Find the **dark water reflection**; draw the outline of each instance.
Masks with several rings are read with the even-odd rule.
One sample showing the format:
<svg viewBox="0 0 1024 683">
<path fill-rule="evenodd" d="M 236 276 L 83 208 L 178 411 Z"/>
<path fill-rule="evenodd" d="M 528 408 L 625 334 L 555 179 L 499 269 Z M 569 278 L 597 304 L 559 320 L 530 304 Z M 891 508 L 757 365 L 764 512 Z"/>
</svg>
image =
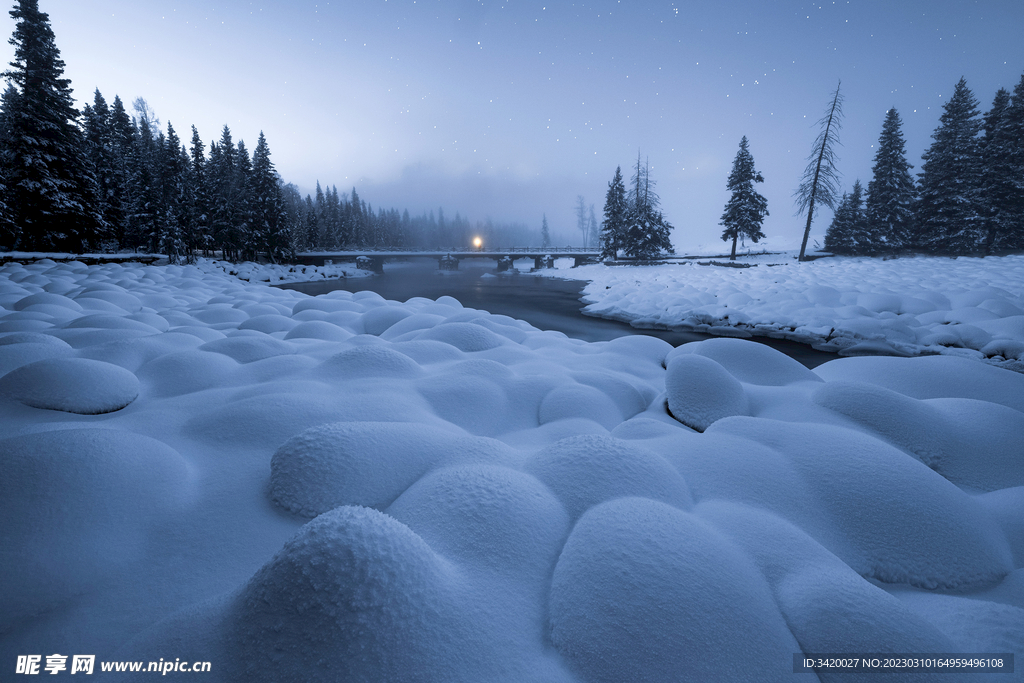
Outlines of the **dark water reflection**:
<svg viewBox="0 0 1024 683">
<path fill-rule="evenodd" d="M 459 271 L 444 273 L 438 272 L 436 261 L 421 260 L 387 265 L 383 276 L 280 285 L 312 295 L 317 295 L 340 289 L 355 292 L 366 290 L 374 291 L 387 299 L 403 302 L 414 297 L 436 298 L 450 296 L 460 301 L 464 306 L 524 320 L 540 329 L 560 331 L 571 337 L 587 341 L 605 341 L 629 334 L 644 334 L 660 338 L 675 346 L 712 337 L 698 333 L 635 329 L 625 323 L 586 316 L 579 312 L 583 304 L 579 301 L 585 282 L 504 273 L 492 278 L 496 266 L 492 260 L 462 260 Z M 833 354 L 821 352 L 799 343 L 765 338 L 753 338 L 785 353 L 810 368 L 837 357 Z M 526 260 L 518 263 L 525 268 Z"/>
</svg>

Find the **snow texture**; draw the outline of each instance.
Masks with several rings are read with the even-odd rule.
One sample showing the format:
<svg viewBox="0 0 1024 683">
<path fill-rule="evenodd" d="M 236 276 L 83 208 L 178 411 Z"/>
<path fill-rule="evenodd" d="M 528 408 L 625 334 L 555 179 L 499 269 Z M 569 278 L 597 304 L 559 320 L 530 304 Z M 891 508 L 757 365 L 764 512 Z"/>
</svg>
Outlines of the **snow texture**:
<svg viewBox="0 0 1024 683">
<path fill-rule="evenodd" d="M 588 344 L 508 318 L 464 308 L 455 298 L 395 300 L 340 291 L 317 297 L 241 280 L 210 261 L 187 267 L 42 262 L 0 265 L 0 658 L 8 662 L 25 653 L 95 653 L 98 659 L 211 661 L 210 681 L 540 681 L 561 683 L 790 680 L 795 652 L 1017 652 L 1024 626 L 1024 376 L 957 355 L 839 358 L 810 371 L 768 347 L 732 337 L 673 347 L 649 336 Z M 1008 259 L 942 261 L 955 275 L 913 272 L 925 259 L 896 264 L 908 281 L 886 286 L 881 266 L 858 262 L 764 268 L 776 280 L 742 292 L 737 280 L 715 282 L 716 294 L 673 278 L 689 270 L 729 279 L 750 271 L 696 266 L 657 267 L 633 303 L 679 295 L 753 317 L 758 307 L 812 338 L 796 311 L 813 309 L 830 328 L 840 319 L 903 330 L 909 350 L 948 317 L 959 336 L 1012 334 L 1022 302 L 994 283 Z M 625 279 L 606 291 L 607 312 L 627 310 Z M 955 294 L 947 284 L 972 267 L 977 287 Z"/>
</svg>

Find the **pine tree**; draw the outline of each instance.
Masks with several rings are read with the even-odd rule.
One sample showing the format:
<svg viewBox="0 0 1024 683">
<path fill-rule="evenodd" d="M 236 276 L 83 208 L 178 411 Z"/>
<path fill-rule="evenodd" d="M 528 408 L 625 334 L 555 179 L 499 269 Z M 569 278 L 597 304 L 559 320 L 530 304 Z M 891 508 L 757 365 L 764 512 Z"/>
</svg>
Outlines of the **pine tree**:
<svg viewBox="0 0 1024 683">
<path fill-rule="evenodd" d="M 13 85 L 9 84 L 0 98 L 0 249 L 9 248 L 15 244 L 18 236 L 18 230 L 16 225 L 13 221 L 6 200 L 6 179 L 7 173 L 5 155 L 10 146 L 10 132 L 8 112 L 12 111 L 17 105 L 16 100 L 20 94 Z"/>
<path fill-rule="evenodd" d="M 113 165 L 111 183 L 111 188 L 116 195 L 111 201 L 116 203 L 119 210 L 119 218 L 110 227 L 113 238 L 121 248 L 126 246 L 126 236 L 129 230 L 129 215 L 133 201 L 131 178 L 132 174 L 132 159 L 136 142 L 137 132 L 119 97 L 115 95 L 114 100 L 110 107 L 110 119 L 111 141 L 113 152 Z"/>
<path fill-rule="evenodd" d="M 1022 178 L 1015 172 L 1014 163 L 1015 150 L 1021 143 L 1014 130 L 1010 92 L 1001 88 L 996 94 L 992 107 L 983 118 L 984 137 L 980 139 L 981 173 L 981 202 L 983 209 L 982 216 L 985 254 L 1008 246 L 1009 238 L 1014 232 L 1014 206 L 1022 189 Z"/>
<path fill-rule="evenodd" d="M 916 189 L 909 171 L 914 167 L 907 162 L 904 139 L 901 130 L 901 118 L 894 107 L 887 112 L 874 161 L 872 181 L 869 181 L 866 208 L 869 238 L 871 242 L 870 252 L 898 251 L 911 246 L 913 231 L 913 211 Z"/>
<path fill-rule="evenodd" d="M 764 217 L 768 215 L 767 200 L 754 189 L 754 182 L 764 182 L 762 175 L 754 170 L 754 160 L 748 149 L 748 139 L 743 136 L 726 186 L 732 193 L 721 218 L 721 225 L 725 226 L 722 236 L 723 241 L 733 240 L 730 260 L 735 260 L 738 239 L 742 236 L 756 243 L 764 236 L 761 227 Z"/>
<path fill-rule="evenodd" d="M 551 246 L 551 241 L 549 228 L 548 223 L 546 218 L 546 214 L 542 214 L 541 238 L 542 244 L 541 243 L 542 248 L 547 248 Z"/>
<path fill-rule="evenodd" d="M 204 145 L 194 124 L 192 128 L 191 148 L 189 154 L 189 165 L 187 193 L 187 206 L 185 234 L 187 253 L 193 254 L 201 249 L 204 256 L 209 256 L 212 245 L 209 223 L 210 201 L 207 184 L 207 169 Z"/>
<path fill-rule="evenodd" d="M 839 175 L 835 165 L 837 161 L 835 148 L 839 143 L 838 132 L 841 127 L 843 114 L 839 83 L 833 94 L 833 98 L 824 115 L 818 123 L 822 130 L 816 139 L 800 184 L 796 193 L 798 208 L 798 214 L 807 211 L 807 219 L 799 255 L 800 262 L 806 260 L 806 247 L 813 218 L 815 205 L 820 203 L 834 210 L 838 199 L 839 183 Z"/>
<path fill-rule="evenodd" d="M 168 256 L 170 263 L 178 263 L 183 260 L 187 262 L 194 260 L 188 250 L 184 233 L 188 222 L 189 202 L 189 182 L 188 178 L 189 158 L 170 122 L 168 122 L 167 134 L 161 149 L 159 175 L 161 190 L 161 209 L 162 217 L 159 250 Z"/>
<path fill-rule="evenodd" d="M 1005 125 L 1010 139 L 1017 141 L 1011 147 L 1008 173 L 1015 183 L 1013 197 L 1005 210 L 1010 215 L 1004 222 L 1007 231 L 1003 245 L 1007 249 L 1024 249 L 1024 74 L 1014 89 Z"/>
<path fill-rule="evenodd" d="M 98 89 L 94 92 L 94 100 L 92 106 L 87 104 L 83 110 L 83 140 L 85 152 L 84 157 L 96 182 L 96 208 L 102 219 L 101 229 L 96 236 L 97 242 L 107 246 L 116 246 L 116 227 L 124 222 L 124 213 L 121 201 L 123 191 L 119 184 L 119 175 L 117 171 L 117 151 L 114 145 L 114 131 L 108 105 Z"/>
<path fill-rule="evenodd" d="M 619 250 L 624 248 L 628 207 L 626 191 L 621 173 L 621 166 L 617 168 L 606 194 L 606 202 L 604 206 L 604 218 L 601 229 L 601 259 L 616 259 Z"/>
<path fill-rule="evenodd" d="M 229 127 L 225 125 L 219 143 L 211 146 L 211 151 L 208 166 L 209 193 L 211 198 L 211 228 L 215 244 L 220 245 L 225 259 L 238 259 L 243 245 L 243 237 L 242 232 L 245 220 L 245 199 L 244 190 L 246 173 L 241 167 L 248 164 L 248 155 L 242 160 L 244 145 L 240 149 L 235 147 Z"/>
<path fill-rule="evenodd" d="M 285 206 L 277 174 L 271 161 L 269 148 L 262 130 L 253 156 L 252 171 L 250 178 L 250 190 L 251 202 L 250 211 L 252 232 L 258 239 L 258 249 L 265 251 L 272 262 L 276 262 L 291 251 L 286 219 Z"/>
<path fill-rule="evenodd" d="M 824 248 L 831 253 L 849 255 L 861 255 L 875 253 L 876 244 L 871 238 L 868 221 L 865 210 L 863 196 L 863 187 L 857 179 L 850 194 L 844 193 L 840 202 L 835 211 L 833 220 L 826 232 Z"/>
<path fill-rule="evenodd" d="M 835 210 L 832 222 L 826 231 L 824 239 L 824 250 L 833 254 L 848 255 L 854 253 L 854 246 L 850 226 L 849 196 L 845 191 Z"/>
<path fill-rule="evenodd" d="M 314 251 L 317 247 L 315 240 L 319 230 L 317 214 L 313 200 L 308 193 L 305 199 L 305 209 L 304 211 L 305 219 L 303 231 L 306 237 L 306 248 Z"/>
<path fill-rule="evenodd" d="M 646 260 L 655 258 L 665 251 L 673 253 L 670 237 L 672 226 L 666 221 L 659 210 L 660 200 L 654 189 L 655 181 L 650 179 L 649 166 L 641 164 L 639 153 L 637 166 L 632 180 L 628 198 L 624 238 L 622 248 L 627 256 L 635 259 Z"/>
<path fill-rule="evenodd" d="M 148 119 L 144 118 L 137 122 L 138 128 L 129 158 L 129 172 L 130 200 L 124 246 L 137 250 L 143 248 L 154 252 L 160 250 L 159 237 L 161 231 L 160 198 L 161 192 L 157 175 L 158 159 L 157 141 L 150 130 Z"/>
<path fill-rule="evenodd" d="M 355 187 L 353 187 L 350 196 L 349 209 L 350 232 L 352 244 L 357 247 L 362 247 L 366 246 L 366 240 L 364 220 L 365 213 L 362 209 L 362 203 L 356 191 Z M 436 223 L 432 226 L 431 239 L 436 236 Z M 434 223 L 433 217 L 433 213 L 431 210 L 431 222 Z"/>
<path fill-rule="evenodd" d="M 962 77 L 955 87 L 953 96 L 946 102 L 939 124 L 932 136 L 934 141 L 923 157 L 924 161 L 920 178 L 920 196 L 917 209 L 918 223 L 918 243 L 928 251 L 951 254 L 962 254 L 975 252 L 983 244 L 981 186 L 981 170 L 978 135 L 981 129 L 977 102 Z"/>
<path fill-rule="evenodd" d="M 0 166 L 5 184 L 4 202 L 8 213 L 7 224 L 15 228 L 1 246 L 38 250 L 82 251 L 94 238 L 102 220 L 93 204 L 97 195 L 95 180 L 84 161 L 82 134 L 76 125 L 79 114 L 74 107 L 70 81 L 62 77 L 65 65 L 56 46 L 48 15 L 39 10 L 37 0 L 18 0 L 10 15 L 17 23 L 10 42 L 15 48 L 14 61 L 3 75 L 17 91 L 17 97 L 4 97 L 5 144 L 0 155 Z"/>
<path fill-rule="evenodd" d="M 236 246 L 236 258 L 243 260 L 255 260 L 258 246 L 250 222 L 251 210 L 250 180 L 252 172 L 252 163 L 244 141 L 240 139 L 236 148 L 237 156 L 237 164 L 233 187 L 234 193 L 233 214 L 233 241 Z"/>
</svg>

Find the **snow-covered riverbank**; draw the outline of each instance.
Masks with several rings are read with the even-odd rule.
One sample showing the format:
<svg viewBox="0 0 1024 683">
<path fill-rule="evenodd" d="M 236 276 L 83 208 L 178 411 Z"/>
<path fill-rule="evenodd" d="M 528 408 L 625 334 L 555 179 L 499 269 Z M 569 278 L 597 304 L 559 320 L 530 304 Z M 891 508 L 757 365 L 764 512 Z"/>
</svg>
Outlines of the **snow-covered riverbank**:
<svg viewBox="0 0 1024 683">
<path fill-rule="evenodd" d="M 791 253 L 740 257 L 735 263 L 751 267 L 727 267 L 722 259 L 702 259 L 669 265 L 642 267 L 592 265 L 545 274 L 591 281 L 584 291 L 585 314 L 627 321 L 634 326 L 703 331 L 729 336 L 761 335 L 788 338 L 845 355 L 883 352 L 902 355 L 943 354 L 995 361 L 1020 361 L 1024 356 L 1024 255 L 981 258 L 918 257 L 894 259 L 831 257 L 803 263 L 796 262 Z"/>
</svg>

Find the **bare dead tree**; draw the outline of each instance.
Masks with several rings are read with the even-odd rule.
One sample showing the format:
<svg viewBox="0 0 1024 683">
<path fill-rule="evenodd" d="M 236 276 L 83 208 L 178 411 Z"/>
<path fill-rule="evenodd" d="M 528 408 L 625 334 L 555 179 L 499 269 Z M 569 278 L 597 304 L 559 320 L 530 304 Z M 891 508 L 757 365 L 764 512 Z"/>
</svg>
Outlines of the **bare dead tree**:
<svg viewBox="0 0 1024 683">
<path fill-rule="evenodd" d="M 835 148 L 840 144 L 838 136 L 843 114 L 842 109 L 842 97 L 840 93 L 841 80 L 833 94 L 833 99 L 822 118 L 818 123 L 821 129 L 808 158 L 809 162 L 804 172 L 800 185 L 795 194 L 798 207 L 797 215 L 807 211 L 807 219 L 798 260 L 805 261 L 806 248 L 816 203 L 820 203 L 834 210 L 839 197 L 840 181 L 836 166 L 837 158 Z"/>
</svg>

